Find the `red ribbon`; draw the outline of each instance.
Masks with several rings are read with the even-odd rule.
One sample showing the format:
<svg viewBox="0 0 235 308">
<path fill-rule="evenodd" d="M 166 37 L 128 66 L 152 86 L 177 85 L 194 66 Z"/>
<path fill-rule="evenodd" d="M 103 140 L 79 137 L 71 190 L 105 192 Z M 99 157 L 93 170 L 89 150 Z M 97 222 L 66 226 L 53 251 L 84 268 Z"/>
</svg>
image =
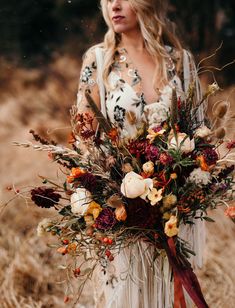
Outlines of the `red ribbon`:
<svg viewBox="0 0 235 308">
<path fill-rule="evenodd" d="M 174 308 L 186 308 L 186 304 L 184 295 L 183 290 L 182 284 L 179 276 L 177 272 L 176 272 L 173 267 L 174 281 Z M 169 238 L 168 243 L 170 249 L 173 255 L 176 256 L 176 250 L 174 242 L 175 241 L 171 238 Z"/>
<path fill-rule="evenodd" d="M 183 286 L 187 292 L 198 308 L 209 308 L 203 296 L 199 283 L 195 274 L 193 271 L 191 266 L 187 259 L 181 255 L 177 257 L 175 244 L 173 238 L 168 238 L 165 248 L 168 258 L 169 262 L 173 269 L 174 279 L 174 308 L 186 308 L 185 300 L 183 290 Z"/>
</svg>

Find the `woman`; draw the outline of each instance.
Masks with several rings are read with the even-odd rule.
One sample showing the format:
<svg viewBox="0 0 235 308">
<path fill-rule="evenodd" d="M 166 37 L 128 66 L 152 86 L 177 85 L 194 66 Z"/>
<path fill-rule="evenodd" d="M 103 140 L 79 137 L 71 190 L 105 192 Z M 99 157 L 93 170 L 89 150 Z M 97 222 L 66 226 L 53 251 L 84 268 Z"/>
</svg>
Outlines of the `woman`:
<svg viewBox="0 0 235 308">
<path fill-rule="evenodd" d="M 176 88 L 178 97 L 184 97 L 191 80 L 196 77 L 195 66 L 189 53 L 182 49 L 181 43 L 171 30 L 166 17 L 167 1 L 155 0 L 101 0 L 101 6 L 104 18 L 109 28 L 102 44 L 92 47 L 85 56 L 81 73 L 78 95 L 78 109 L 84 111 L 89 108 L 85 96 L 85 92 L 88 88 L 91 96 L 104 115 L 115 126 L 119 128 L 121 137 L 125 140 L 135 137 L 138 130 L 146 120 L 150 126 L 162 122 L 170 108 L 170 102 L 172 95 L 172 89 Z M 163 254 L 157 257 L 153 265 L 151 259 L 151 249 L 146 250 L 147 246 L 142 241 L 132 247 L 123 249 L 105 273 L 97 275 L 94 280 L 96 307 L 145 308 L 155 307 L 160 308 L 172 307 L 173 300 L 172 285 L 172 274 L 166 256 Z M 181 226 L 181 236 L 193 243 L 192 248 L 198 256 L 191 261 L 196 265 L 201 265 L 202 261 L 201 255 L 202 251 L 201 246 L 204 242 L 203 225 L 199 221 L 191 231 L 190 227 Z M 197 83 L 197 89 L 198 99 L 200 96 L 200 89 Z"/>
</svg>

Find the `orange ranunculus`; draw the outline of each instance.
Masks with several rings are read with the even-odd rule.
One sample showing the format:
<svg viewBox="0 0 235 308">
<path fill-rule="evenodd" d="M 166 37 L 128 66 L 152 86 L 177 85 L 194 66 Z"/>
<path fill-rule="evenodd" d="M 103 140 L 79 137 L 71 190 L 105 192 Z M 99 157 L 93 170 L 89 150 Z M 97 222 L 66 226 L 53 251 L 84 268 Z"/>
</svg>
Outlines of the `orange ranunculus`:
<svg viewBox="0 0 235 308">
<path fill-rule="evenodd" d="M 196 160 L 198 163 L 200 167 L 203 171 L 209 171 L 209 167 L 207 163 L 206 162 L 205 157 L 202 155 L 201 155 L 197 157 Z"/>
<path fill-rule="evenodd" d="M 72 176 L 67 176 L 67 182 L 69 183 L 73 183 L 74 179 L 74 177 Z"/>
<path fill-rule="evenodd" d="M 86 171 L 82 169 L 77 167 L 78 168 L 72 168 L 71 172 L 69 176 L 67 176 L 67 182 L 70 183 L 71 183 L 76 179 L 80 177 L 86 173 Z"/>
<path fill-rule="evenodd" d="M 73 176 L 75 178 L 79 178 L 80 176 L 85 174 L 86 172 L 86 171 L 77 167 L 78 168 L 72 168 L 71 172 L 71 176 Z"/>
<path fill-rule="evenodd" d="M 116 128 L 112 128 L 108 133 L 108 137 L 109 136 L 111 140 L 115 142 L 116 141 L 118 136 L 118 132 Z"/>
</svg>

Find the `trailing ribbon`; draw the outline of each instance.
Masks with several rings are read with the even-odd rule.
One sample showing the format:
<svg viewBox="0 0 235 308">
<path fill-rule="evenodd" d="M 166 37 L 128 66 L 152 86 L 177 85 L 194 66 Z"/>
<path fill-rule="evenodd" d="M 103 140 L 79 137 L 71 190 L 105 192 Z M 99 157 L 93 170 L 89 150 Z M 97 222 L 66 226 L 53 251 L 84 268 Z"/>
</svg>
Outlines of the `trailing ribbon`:
<svg viewBox="0 0 235 308">
<path fill-rule="evenodd" d="M 191 265 L 185 257 L 181 255 L 180 257 L 176 255 L 176 249 L 175 244 L 173 238 L 169 238 L 164 246 L 165 246 L 165 250 L 167 254 L 169 262 L 172 267 L 174 276 L 174 308 L 186 308 L 185 298 L 183 292 L 183 286 L 187 292 L 198 308 L 209 308 L 205 300 L 203 295 L 197 278 L 191 266 Z"/>
</svg>

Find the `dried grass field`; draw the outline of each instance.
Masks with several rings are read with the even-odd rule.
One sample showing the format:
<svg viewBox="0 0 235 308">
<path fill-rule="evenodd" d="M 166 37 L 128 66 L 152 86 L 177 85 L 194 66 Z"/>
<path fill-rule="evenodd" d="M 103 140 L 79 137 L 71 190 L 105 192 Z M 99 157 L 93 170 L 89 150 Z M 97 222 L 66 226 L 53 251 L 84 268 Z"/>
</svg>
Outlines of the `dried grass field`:
<svg viewBox="0 0 235 308">
<path fill-rule="evenodd" d="M 49 211 L 40 210 L 23 198 L 21 198 L 21 192 L 27 187 L 42 183 L 37 175 L 45 175 L 53 179 L 59 176 L 57 166 L 50 161 L 46 153 L 39 152 L 13 146 L 11 142 L 30 140 L 31 137 L 28 132 L 31 128 L 40 134 L 56 140 L 65 144 L 69 133 L 69 108 L 75 102 L 80 62 L 68 57 L 62 57 L 54 60 L 49 66 L 39 69 L 32 69 L 16 68 L 12 64 L 2 61 L 0 63 L 0 183 L 0 199 L 2 204 L 14 195 L 14 191 L 8 191 L 7 187 L 12 185 L 15 190 L 19 190 L 19 197 L 1 211 L 0 238 L 0 308 L 34 308 L 53 308 L 72 307 L 71 302 L 64 304 L 64 285 L 59 283 L 63 278 L 62 272 L 56 266 L 62 262 L 61 257 L 53 253 L 46 245 L 47 239 L 36 237 L 36 226 L 43 217 L 54 214 Z M 222 210 L 216 210 L 212 215 L 217 223 L 207 223 L 207 238 L 206 259 L 204 267 L 198 274 L 206 298 L 211 308 L 230 308 L 235 307 L 235 257 L 235 245 L 234 241 L 235 225 L 224 214 Z M 92 293 L 87 290 L 79 303 L 76 307 L 92 307 Z M 229 96 L 232 108 L 229 115 L 235 114 L 235 92 L 230 88 L 224 93 L 223 97 Z M 225 119 L 228 137 L 235 138 L 234 127 L 234 119 Z"/>
</svg>

